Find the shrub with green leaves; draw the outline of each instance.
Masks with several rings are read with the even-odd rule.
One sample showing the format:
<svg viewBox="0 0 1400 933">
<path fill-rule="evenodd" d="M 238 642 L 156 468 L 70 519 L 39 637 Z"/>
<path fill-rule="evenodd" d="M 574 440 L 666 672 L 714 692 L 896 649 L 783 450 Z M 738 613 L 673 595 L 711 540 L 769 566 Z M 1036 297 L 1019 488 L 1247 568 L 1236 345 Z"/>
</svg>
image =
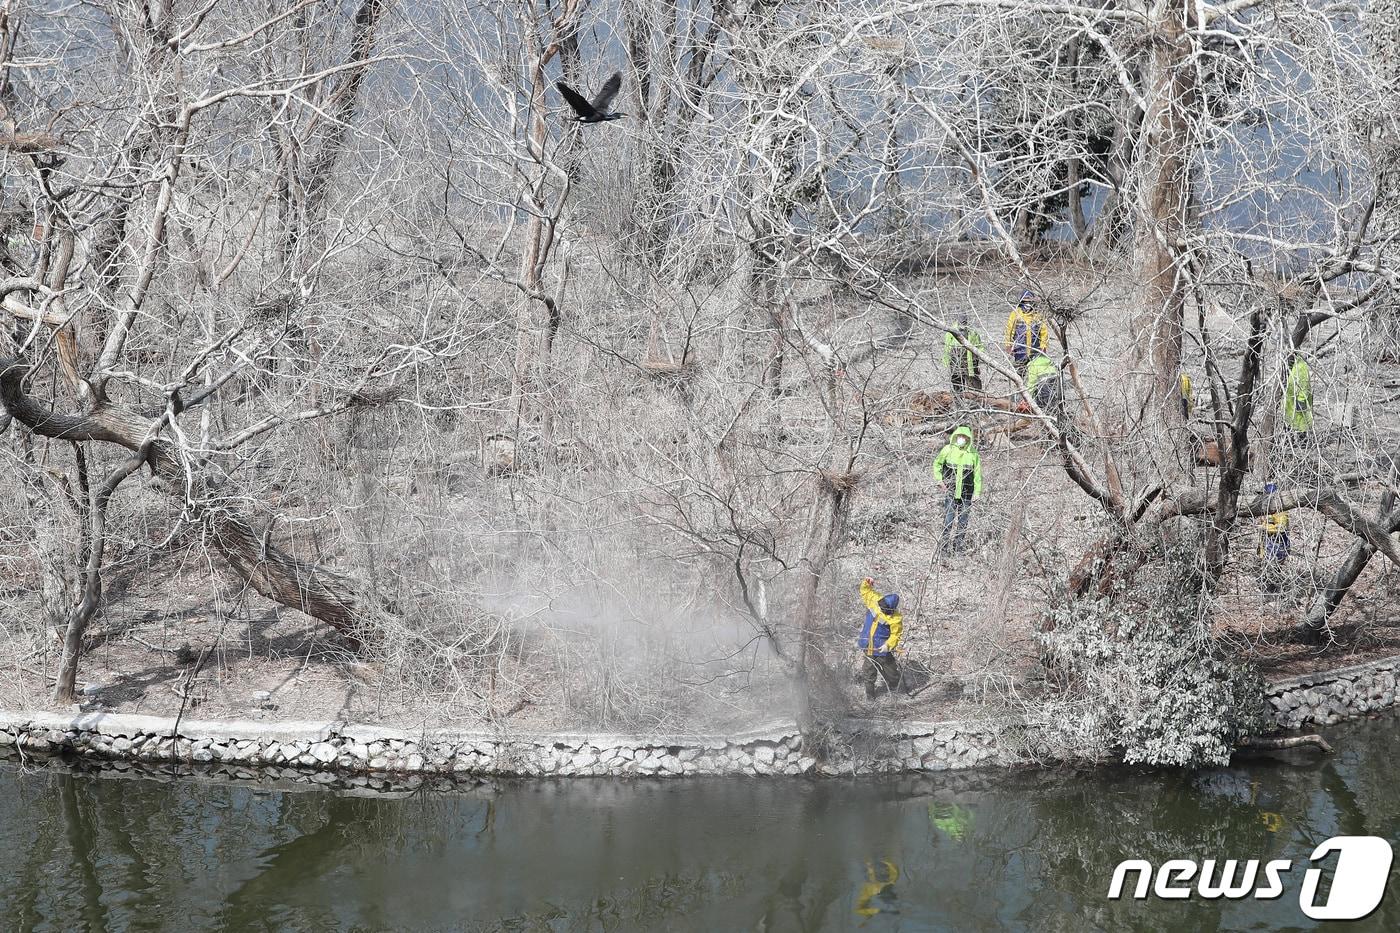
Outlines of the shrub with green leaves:
<svg viewBox="0 0 1400 933">
<path fill-rule="evenodd" d="M 1265 727 L 1263 683 L 1253 668 L 1230 659 L 1210 630 L 1210 596 L 1204 593 L 1188 552 L 1173 551 L 1131 575 L 1131 585 L 1119 584 L 1103 596 L 1055 599 L 1048 613 L 1052 625 L 1040 636 L 1044 659 L 1058 688 L 1046 701 L 1059 714 L 1051 719 L 1062 732 L 1059 744 L 1080 750 L 1119 751 L 1125 762 L 1188 767 L 1226 764 L 1238 739 Z"/>
</svg>

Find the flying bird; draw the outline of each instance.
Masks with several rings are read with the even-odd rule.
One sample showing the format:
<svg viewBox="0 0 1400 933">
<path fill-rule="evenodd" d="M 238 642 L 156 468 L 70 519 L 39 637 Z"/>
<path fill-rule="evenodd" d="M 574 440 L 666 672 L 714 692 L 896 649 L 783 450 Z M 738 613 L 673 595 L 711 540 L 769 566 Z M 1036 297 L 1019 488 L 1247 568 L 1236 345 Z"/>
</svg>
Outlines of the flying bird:
<svg viewBox="0 0 1400 933">
<path fill-rule="evenodd" d="M 627 114 L 616 112 L 609 112 L 608 108 L 620 89 L 622 77 L 619 71 L 608 78 L 591 102 L 577 91 L 562 81 L 555 82 L 557 88 L 576 115 L 575 119 L 581 123 L 595 123 L 620 119 Z"/>
</svg>

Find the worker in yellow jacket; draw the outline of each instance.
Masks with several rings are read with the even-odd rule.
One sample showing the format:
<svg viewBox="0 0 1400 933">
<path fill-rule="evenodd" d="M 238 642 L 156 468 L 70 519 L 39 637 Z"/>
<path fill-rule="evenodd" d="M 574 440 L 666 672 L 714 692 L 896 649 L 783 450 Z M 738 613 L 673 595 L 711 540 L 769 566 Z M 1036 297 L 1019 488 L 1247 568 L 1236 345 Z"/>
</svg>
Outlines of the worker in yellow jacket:
<svg viewBox="0 0 1400 933">
<path fill-rule="evenodd" d="M 1024 290 L 1017 304 L 1011 311 L 1007 320 L 1005 335 L 1005 348 L 1012 358 L 1018 373 L 1023 377 L 1036 349 L 1043 352 L 1048 350 L 1048 325 L 1029 290 Z"/>
<path fill-rule="evenodd" d="M 1282 508 L 1274 481 L 1265 484 L 1265 493 L 1268 498 L 1266 508 L 1272 509 L 1260 519 L 1261 535 L 1259 549 L 1264 590 L 1268 594 L 1276 594 L 1280 592 L 1284 578 L 1284 565 L 1290 555 L 1289 517 L 1288 512 Z"/>
<path fill-rule="evenodd" d="M 1194 411 L 1194 391 L 1192 381 L 1188 373 L 1183 370 L 1179 374 L 1178 386 L 1179 402 L 1184 421 L 1189 422 Z"/>
<path fill-rule="evenodd" d="M 861 679 L 867 699 L 874 700 L 881 685 L 892 692 L 900 687 L 902 678 L 898 663 L 893 653 L 902 638 L 902 614 L 898 611 L 899 595 L 895 593 L 882 595 L 875 588 L 875 581 L 867 577 L 861 581 L 860 593 L 867 610 L 857 641 L 864 657 Z"/>
</svg>

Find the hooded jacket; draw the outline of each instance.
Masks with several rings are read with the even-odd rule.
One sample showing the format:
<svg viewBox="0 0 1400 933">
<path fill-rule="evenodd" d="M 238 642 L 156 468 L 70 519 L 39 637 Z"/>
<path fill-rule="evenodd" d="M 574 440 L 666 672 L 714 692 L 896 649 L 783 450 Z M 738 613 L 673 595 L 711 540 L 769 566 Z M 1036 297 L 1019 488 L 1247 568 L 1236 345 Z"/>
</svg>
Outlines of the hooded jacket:
<svg viewBox="0 0 1400 933">
<path fill-rule="evenodd" d="M 965 371 L 969 377 L 976 377 L 979 371 L 978 360 L 972 350 L 963 348 L 958 342 L 952 331 L 945 332 L 943 364 L 950 369 L 957 365 L 965 364 Z M 982 350 L 983 344 L 980 334 L 975 330 L 963 328 L 964 338 L 971 347 Z"/>
<path fill-rule="evenodd" d="M 982 485 L 980 458 L 975 447 L 971 427 L 961 426 L 953 431 L 949 442 L 942 448 L 933 464 L 934 473 L 948 486 L 953 497 L 958 500 L 975 499 L 980 496 Z M 967 437 L 966 447 L 959 448 L 954 441 L 961 436 Z"/>
<path fill-rule="evenodd" d="M 897 609 L 886 610 L 879 604 L 883 596 L 868 583 L 862 581 L 860 592 L 867 611 L 858 638 L 858 645 L 869 657 L 885 657 L 890 655 L 902 638 L 902 615 Z"/>
<path fill-rule="evenodd" d="M 1048 326 L 1042 314 L 1037 310 L 1017 305 L 1011 311 L 1008 317 L 1004 342 L 1014 358 L 1019 361 L 1029 360 L 1033 349 L 1048 350 Z"/>
<path fill-rule="evenodd" d="M 1260 521 L 1262 533 L 1259 550 L 1260 556 L 1278 562 L 1286 560 L 1290 552 L 1289 519 L 1287 512 L 1280 511 L 1265 515 Z"/>
<path fill-rule="evenodd" d="M 1283 413 L 1286 421 L 1293 430 L 1301 432 L 1309 431 L 1313 424 L 1313 416 L 1312 395 L 1310 383 L 1310 368 L 1302 358 L 1297 357 L 1290 368 L 1287 379 L 1283 403 Z"/>
</svg>

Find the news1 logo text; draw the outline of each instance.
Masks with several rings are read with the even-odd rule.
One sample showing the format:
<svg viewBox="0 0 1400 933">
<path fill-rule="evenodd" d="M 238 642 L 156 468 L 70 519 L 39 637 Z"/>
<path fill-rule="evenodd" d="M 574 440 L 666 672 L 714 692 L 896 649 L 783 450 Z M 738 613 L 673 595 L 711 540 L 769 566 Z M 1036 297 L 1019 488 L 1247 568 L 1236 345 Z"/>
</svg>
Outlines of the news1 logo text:
<svg viewBox="0 0 1400 933">
<path fill-rule="evenodd" d="M 1128 896 L 1143 901 L 1151 894 L 1161 899 L 1276 899 L 1285 893 L 1284 877 L 1293 867 L 1292 860 L 1215 860 L 1171 859 L 1156 867 L 1144 859 L 1128 859 L 1115 866 L 1107 897 L 1111 900 L 1123 898 L 1130 874 L 1137 876 Z M 1298 906 L 1308 918 L 1320 920 L 1360 920 L 1371 914 L 1382 901 L 1393 856 L 1391 846 L 1385 839 L 1371 836 L 1335 836 L 1316 846 L 1308 861 L 1314 864 L 1337 852 L 1336 866 L 1331 872 L 1331 888 L 1319 904 L 1318 892 L 1325 868 L 1308 867 L 1298 893 Z"/>
</svg>

